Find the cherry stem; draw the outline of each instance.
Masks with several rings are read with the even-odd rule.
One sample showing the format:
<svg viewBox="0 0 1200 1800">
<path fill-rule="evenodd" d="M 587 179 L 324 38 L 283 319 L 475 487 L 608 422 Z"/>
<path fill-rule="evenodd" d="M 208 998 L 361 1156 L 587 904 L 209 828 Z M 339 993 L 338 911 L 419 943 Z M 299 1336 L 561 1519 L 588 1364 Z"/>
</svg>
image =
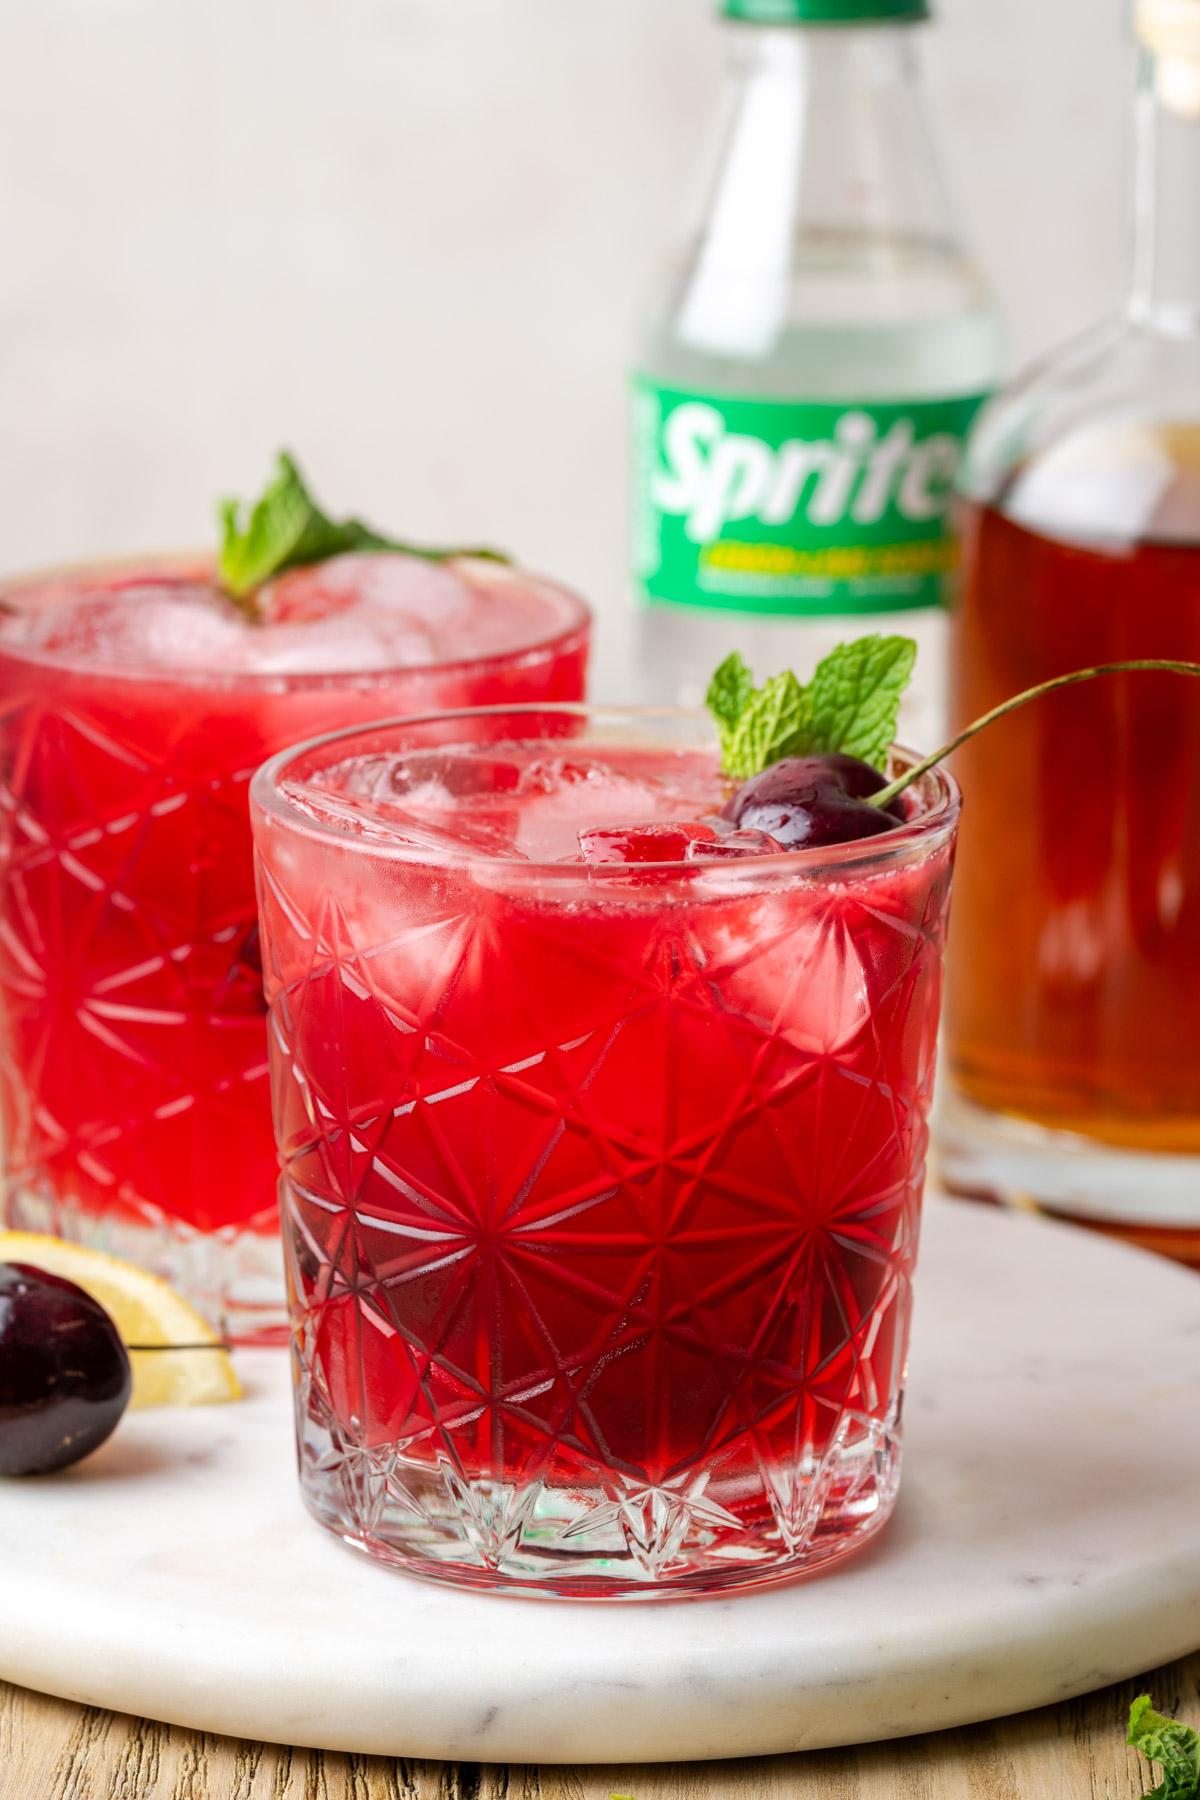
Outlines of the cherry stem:
<svg viewBox="0 0 1200 1800">
<path fill-rule="evenodd" d="M 866 797 L 871 805 L 885 807 L 918 778 L 932 769 L 988 725 L 1029 702 L 1055 690 L 1103 676 L 1126 672 L 1155 671 L 1200 677 L 1200 663 L 1159 659 L 1114 662 L 1076 671 L 1049 680 L 1011 697 L 975 720 L 936 752 L 924 758 L 882 789 Z"/>
</svg>

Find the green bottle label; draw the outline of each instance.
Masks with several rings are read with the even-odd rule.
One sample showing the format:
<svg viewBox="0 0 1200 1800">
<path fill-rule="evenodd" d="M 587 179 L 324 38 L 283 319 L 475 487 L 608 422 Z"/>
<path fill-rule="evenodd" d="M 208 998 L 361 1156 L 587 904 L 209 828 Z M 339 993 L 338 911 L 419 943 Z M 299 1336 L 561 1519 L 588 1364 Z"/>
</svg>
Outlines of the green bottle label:
<svg viewBox="0 0 1200 1800">
<path fill-rule="evenodd" d="M 958 554 L 949 516 L 963 439 L 983 396 L 900 404 L 825 403 L 740 399 L 663 386 L 641 376 L 635 379 L 634 574 L 646 602 L 785 615 L 814 615 L 899 610 L 941 603 Z"/>
</svg>

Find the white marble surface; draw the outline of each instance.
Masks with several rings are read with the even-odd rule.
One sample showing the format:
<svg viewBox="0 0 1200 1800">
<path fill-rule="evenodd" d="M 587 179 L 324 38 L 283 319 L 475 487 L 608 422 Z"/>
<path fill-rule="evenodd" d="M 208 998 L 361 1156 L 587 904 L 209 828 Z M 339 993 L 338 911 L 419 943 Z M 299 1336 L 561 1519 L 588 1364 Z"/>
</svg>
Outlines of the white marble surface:
<svg viewBox="0 0 1200 1800">
<path fill-rule="evenodd" d="M 965 1205 L 932 1204 L 923 1245 L 902 1499 L 890 1531 L 855 1562 L 808 1582 L 704 1602 L 588 1606 L 471 1595 L 420 1583 L 363 1561 L 308 1522 L 295 1490 L 282 1356 L 261 1352 L 242 1358 L 250 1398 L 239 1408 L 133 1415 L 95 1458 L 63 1476 L 0 1485 L 0 1675 L 56 1694 L 218 1732 L 357 1751 L 500 1761 L 656 1760 L 777 1752 L 899 1735 L 1026 1708 L 1139 1672 L 1200 1645 L 1200 1280 L 1177 1268 L 1061 1226 Z"/>
</svg>

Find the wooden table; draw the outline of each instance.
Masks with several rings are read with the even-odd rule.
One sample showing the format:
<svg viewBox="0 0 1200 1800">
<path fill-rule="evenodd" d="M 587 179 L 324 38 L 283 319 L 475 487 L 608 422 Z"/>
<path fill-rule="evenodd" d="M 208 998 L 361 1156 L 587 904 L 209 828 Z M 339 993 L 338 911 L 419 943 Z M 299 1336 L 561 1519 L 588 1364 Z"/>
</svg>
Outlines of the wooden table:
<svg viewBox="0 0 1200 1800">
<path fill-rule="evenodd" d="M 792 1756 L 690 1764 L 590 1767 L 514 1767 L 382 1759 L 236 1741 L 87 1708 L 0 1683 L 0 1795 L 3 1800 L 606 1800 L 613 1792 L 643 1800 L 771 1800 L 797 1794 L 811 1800 L 1133 1800 L 1149 1787 L 1144 1763 L 1123 1744 L 1130 1701 L 1147 1690 L 1159 1710 L 1200 1726 L 1200 1652 L 1182 1662 L 1073 1701 L 995 1722 L 877 1745 Z"/>
</svg>

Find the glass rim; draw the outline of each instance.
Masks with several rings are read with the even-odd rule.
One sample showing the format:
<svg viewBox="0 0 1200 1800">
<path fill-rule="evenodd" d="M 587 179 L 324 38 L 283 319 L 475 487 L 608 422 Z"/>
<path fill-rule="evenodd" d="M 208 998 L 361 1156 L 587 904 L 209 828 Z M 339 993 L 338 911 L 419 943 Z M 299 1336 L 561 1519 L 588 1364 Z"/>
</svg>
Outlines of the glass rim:
<svg viewBox="0 0 1200 1800">
<path fill-rule="evenodd" d="M 313 817 L 286 797 L 279 786 L 289 765 L 317 749 L 406 728 L 461 719 L 558 714 L 585 719 L 598 715 L 635 721 L 656 718 L 707 723 L 716 739 L 710 716 L 703 708 L 606 702 L 532 701 L 437 710 L 380 719 L 320 733 L 277 752 L 256 769 L 248 789 L 251 808 L 301 834 L 337 844 L 350 852 L 433 869 L 483 867 L 517 876 L 593 882 L 626 881 L 670 871 L 688 877 L 722 875 L 812 874 L 878 860 L 890 860 L 903 851 L 934 850 L 953 833 L 961 809 L 961 792 L 950 771 L 938 765 L 920 779 L 934 782 L 937 798 L 925 812 L 887 832 L 838 844 L 794 849 L 736 859 L 719 858 L 630 863 L 542 862 L 515 857 L 491 856 L 469 850 L 428 849 L 366 836 Z M 890 750 L 906 764 L 916 763 L 922 754 L 894 744 Z M 458 747 L 452 744 L 413 746 L 414 753 L 433 753 Z M 482 740 L 480 748 L 502 740 Z"/>
<path fill-rule="evenodd" d="M 262 690 L 285 685 L 289 690 L 330 688 L 360 682 L 512 667 L 527 658 L 544 656 L 592 629 L 596 619 L 592 607 L 578 592 L 552 578 L 515 565 L 491 565 L 484 559 L 465 557 L 448 559 L 483 567 L 510 567 L 532 584 L 548 589 L 567 604 L 574 616 L 558 630 L 521 645 L 484 655 L 420 664 L 387 663 L 371 667 L 328 670 L 257 670 L 232 667 L 121 661 L 47 649 L 0 636 L 0 657 L 75 674 L 144 683 L 155 681 L 185 687 Z M 55 581 L 89 576 L 148 575 L 211 580 L 216 560 L 212 551 L 182 550 L 123 555 L 55 564 L 0 578 L 0 619 L 5 615 L 7 598 Z"/>
</svg>

